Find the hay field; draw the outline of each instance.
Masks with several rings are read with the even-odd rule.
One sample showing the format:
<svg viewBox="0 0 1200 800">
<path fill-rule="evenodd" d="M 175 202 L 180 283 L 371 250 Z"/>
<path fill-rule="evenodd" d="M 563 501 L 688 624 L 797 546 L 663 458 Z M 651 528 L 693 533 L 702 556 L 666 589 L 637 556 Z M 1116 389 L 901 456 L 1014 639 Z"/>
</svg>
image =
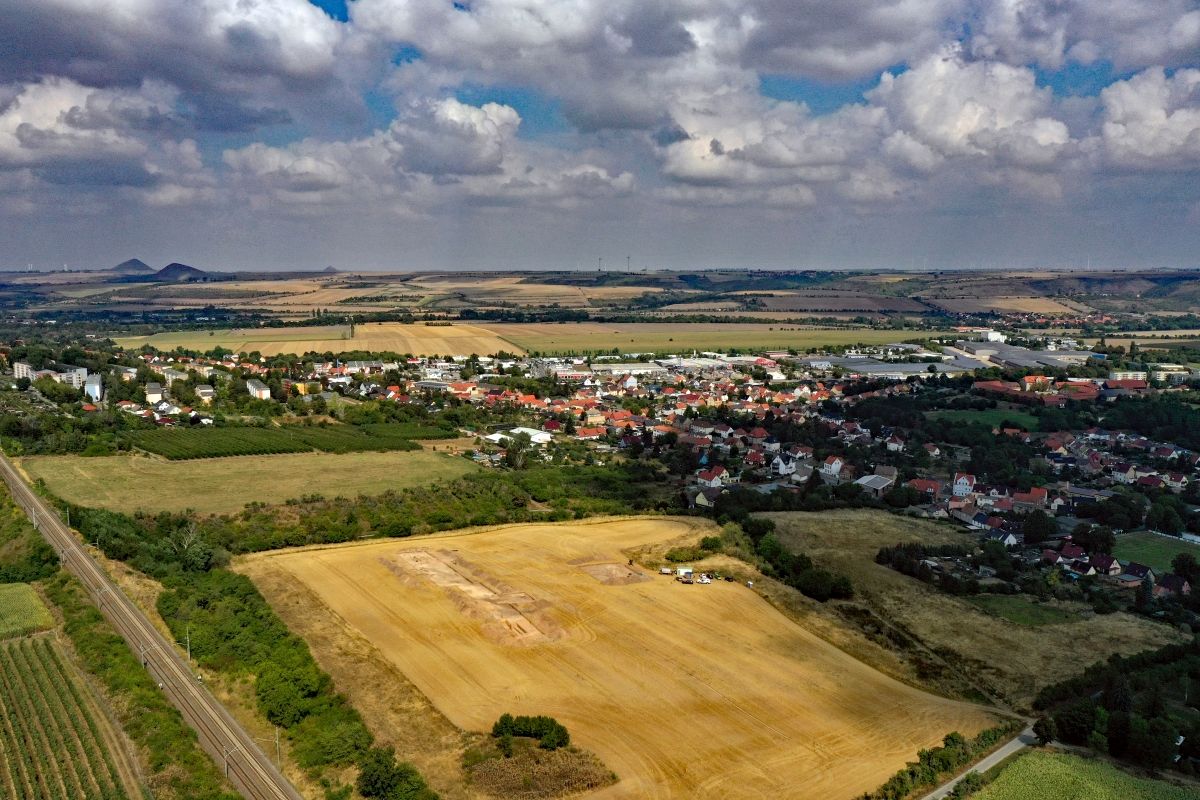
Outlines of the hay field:
<svg viewBox="0 0 1200 800">
<path fill-rule="evenodd" d="M 582 308 L 594 305 L 606 305 L 640 296 L 649 292 L 661 291 L 660 287 L 638 286 L 578 286 L 563 284 L 540 283 L 528 276 L 516 275 L 488 275 L 438 274 L 419 276 L 408 284 L 411 289 L 423 289 L 438 297 L 478 305 L 505 303 L 517 303 L 523 305 L 556 305 L 569 308 Z"/>
<path fill-rule="evenodd" d="M 169 461 L 155 457 L 125 455 L 104 457 L 34 456 L 20 460 L 20 466 L 32 479 L 42 479 L 53 494 L 77 504 L 129 513 L 139 509 L 151 512 L 194 510 L 202 514 L 239 512 L 249 502 L 277 503 L 306 495 L 321 494 L 327 497 L 366 495 L 454 478 L 479 468 L 465 458 L 425 450 L 421 451 L 341 454 L 311 453 Z M 439 447 L 435 441 L 427 447 Z"/>
<path fill-rule="evenodd" d="M 773 292 L 772 296 L 760 298 L 766 309 L 778 311 L 807 312 L 857 312 L 862 313 L 907 312 L 921 313 L 928 310 L 926 306 L 917 301 L 907 298 L 875 294 L 830 291 L 822 292 Z"/>
<path fill-rule="evenodd" d="M 1080 308 L 1074 308 L 1058 300 L 1047 297 L 1025 296 L 974 296 L 970 297 L 942 297 L 928 301 L 946 310 L 959 313 L 1020 313 L 1059 314 L 1064 315 L 1075 314 L 1087 309 L 1080 304 Z"/>
<path fill-rule="evenodd" d="M 476 325 L 458 324 L 443 326 L 397 323 L 369 323 L 356 326 L 354 338 L 350 338 L 348 326 L 245 329 L 164 333 L 147 336 L 118 338 L 116 343 L 127 348 L 136 348 L 146 344 L 168 350 L 177 347 L 205 350 L 220 346 L 239 352 L 257 351 L 265 355 L 287 353 L 299 355 L 308 352 L 390 351 L 401 354 L 424 355 L 488 355 L 502 350 L 513 351 L 516 346 L 490 330 Z"/>
<path fill-rule="evenodd" d="M 737 583 L 686 586 L 626 565 L 628 548 L 699 536 L 712 525 L 685 519 L 628 519 L 545 525 L 519 525 L 481 531 L 257 555 L 242 560 L 239 568 L 258 581 L 273 570 L 306 587 L 358 637 L 365 637 L 457 727 L 482 732 L 503 712 L 554 715 L 570 729 L 573 741 L 597 754 L 621 779 L 596 795 L 603 798 L 764 797 L 846 798 L 874 788 L 917 753 L 953 729 L 971 735 L 992 722 L 984 708 L 930 695 L 880 674 L 787 619 L 751 590 Z"/>
<path fill-rule="evenodd" d="M 807 554 L 819 565 L 850 576 L 855 588 L 858 613 L 844 615 L 839 621 L 860 620 L 876 630 L 884 628 L 901 633 L 889 648 L 920 665 L 917 672 L 924 681 L 955 691 L 984 691 L 1019 707 L 1027 705 L 1040 688 L 1079 673 L 1085 666 L 1115 653 L 1130 654 L 1180 640 L 1180 635 L 1169 627 L 1125 613 L 1084 616 L 1060 625 L 1038 627 L 1015 623 L 989 614 L 962 598 L 954 597 L 874 562 L 878 549 L 902 542 L 921 541 L 932 544 L 969 544 L 977 538 L 955 527 L 873 511 L 855 510 L 815 513 L 791 512 L 765 515 L 776 521 L 781 542 Z M 1082 640 L 1088 643 L 1086 656 L 1081 659 L 1078 645 Z"/>
<path fill-rule="evenodd" d="M 795 348 L 801 350 L 812 347 L 855 344 L 880 344 L 931 336 L 937 333 L 856 328 L 819 328 L 757 323 L 498 323 L 437 325 L 390 323 L 359 324 L 352 340 L 347 326 L 267 328 L 162 333 L 146 336 L 116 338 L 119 345 L 132 349 L 148 344 L 165 351 L 179 347 L 204 351 L 220 346 L 239 352 L 257 351 L 265 355 L 310 352 L 387 351 L 417 355 L 489 355 L 500 351 L 556 353 L 610 352 L 614 346 L 624 352 L 666 352 L 689 353 L 694 350 Z"/>
<path fill-rule="evenodd" d="M 758 323 L 582 323 L 505 323 L 487 324 L 487 330 L 525 350 L 552 353 L 608 352 L 616 348 L 623 352 L 689 353 L 693 350 L 726 350 L 733 348 L 752 350 L 794 348 L 801 350 L 811 347 L 854 344 L 881 344 L 934 335 L 923 332 L 863 329 L 828 329 Z"/>
</svg>

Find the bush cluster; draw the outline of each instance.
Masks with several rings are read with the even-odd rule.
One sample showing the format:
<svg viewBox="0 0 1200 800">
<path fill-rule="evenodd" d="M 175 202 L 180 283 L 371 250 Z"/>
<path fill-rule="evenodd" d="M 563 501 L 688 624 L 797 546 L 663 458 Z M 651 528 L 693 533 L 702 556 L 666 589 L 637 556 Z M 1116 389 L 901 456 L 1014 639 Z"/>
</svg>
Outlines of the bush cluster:
<svg viewBox="0 0 1200 800">
<path fill-rule="evenodd" d="M 553 750 L 570 745 L 570 735 L 566 728 L 553 717 L 545 716 L 514 716 L 505 712 L 493 726 L 492 737 L 505 741 L 505 737 L 520 737 L 538 739 L 540 748 L 548 750 Z M 508 746 L 511 753 L 511 742 Z"/>
<path fill-rule="evenodd" d="M 775 535 L 773 521 L 752 518 L 747 520 L 743 527 L 755 543 L 757 555 L 763 560 L 765 573 L 798 590 L 805 595 L 820 602 L 824 602 L 830 599 L 848 599 L 853 597 L 853 585 L 848 577 L 815 567 L 807 554 L 790 552 Z"/>
<path fill-rule="evenodd" d="M 1006 724 L 984 730 L 973 739 L 969 740 L 956 731 L 944 737 L 942 746 L 919 751 L 917 761 L 911 762 L 875 791 L 863 794 L 860 800 L 905 800 L 919 791 L 935 786 L 957 772 L 963 767 L 1021 729 L 1023 722 L 1015 720 Z"/>
</svg>

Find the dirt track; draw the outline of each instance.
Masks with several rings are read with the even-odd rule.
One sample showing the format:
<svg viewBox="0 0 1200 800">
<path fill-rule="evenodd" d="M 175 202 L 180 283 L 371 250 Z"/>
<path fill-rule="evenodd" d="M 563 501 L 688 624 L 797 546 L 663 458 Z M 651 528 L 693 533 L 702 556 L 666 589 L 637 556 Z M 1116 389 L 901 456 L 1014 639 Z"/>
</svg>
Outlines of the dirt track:
<svg viewBox="0 0 1200 800">
<path fill-rule="evenodd" d="M 553 714 L 567 725 L 577 743 L 597 753 L 622 779 L 598 797 L 760 797 L 849 798 L 872 788 L 952 729 L 971 735 L 990 722 L 982 709 L 928 695 L 882 675 L 789 621 L 746 587 L 730 583 L 685 586 L 662 576 L 628 576 L 622 549 L 687 535 L 696 523 L 690 520 L 624 520 L 582 524 L 514 526 L 470 535 L 450 535 L 260 556 L 304 583 L 341 618 L 375 644 L 456 726 L 485 731 L 502 712 Z"/>
</svg>

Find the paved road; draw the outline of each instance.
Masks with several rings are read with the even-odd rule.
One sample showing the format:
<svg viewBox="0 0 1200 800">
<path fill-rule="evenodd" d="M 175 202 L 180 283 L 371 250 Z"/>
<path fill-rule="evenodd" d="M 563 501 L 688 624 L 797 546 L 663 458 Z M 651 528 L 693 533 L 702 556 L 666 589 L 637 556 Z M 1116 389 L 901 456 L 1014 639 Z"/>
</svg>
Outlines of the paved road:
<svg viewBox="0 0 1200 800">
<path fill-rule="evenodd" d="M 973 771 L 983 773 L 1024 748 L 1035 744 L 1037 740 L 1030 725 L 1016 737 L 942 786 L 925 796 L 922 800 L 940 800 L 946 797 L 949 793 L 968 772 Z"/>
<path fill-rule="evenodd" d="M 169 700 L 180 710 L 187 723 L 196 730 L 200 743 L 247 800 L 302 800 L 301 796 L 243 728 L 197 679 L 184 659 L 112 581 L 104 570 L 78 542 L 54 511 L 26 485 L 9 460 L 0 454 L 0 476 L 8 484 L 14 499 L 26 512 L 35 526 L 60 555 L 64 567 L 71 572 L 86 586 L 100 610 L 156 679 Z"/>
</svg>

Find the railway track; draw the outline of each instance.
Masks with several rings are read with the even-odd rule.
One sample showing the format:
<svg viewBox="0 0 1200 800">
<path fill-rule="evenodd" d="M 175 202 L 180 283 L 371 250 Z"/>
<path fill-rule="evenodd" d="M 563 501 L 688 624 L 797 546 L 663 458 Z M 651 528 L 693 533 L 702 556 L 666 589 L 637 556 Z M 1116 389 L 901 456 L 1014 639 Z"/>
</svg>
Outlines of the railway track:
<svg viewBox="0 0 1200 800">
<path fill-rule="evenodd" d="M 0 475 L 8 486 L 15 502 L 24 510 L 36 528 L 59 554 L 63 566 L 83 583 L 101 612 L 123 638 L 158 683 L 160 688 L 198 735 L 199 742 L 242 795 L 249 800 L 303 800 L 301 796 L 249 734 L 207 690 L 183 658 L 111 579 L 102 567 L 78 542 L 54 510 L 29 488 L 7 457 L 0 455 Z"/>
</svg>

